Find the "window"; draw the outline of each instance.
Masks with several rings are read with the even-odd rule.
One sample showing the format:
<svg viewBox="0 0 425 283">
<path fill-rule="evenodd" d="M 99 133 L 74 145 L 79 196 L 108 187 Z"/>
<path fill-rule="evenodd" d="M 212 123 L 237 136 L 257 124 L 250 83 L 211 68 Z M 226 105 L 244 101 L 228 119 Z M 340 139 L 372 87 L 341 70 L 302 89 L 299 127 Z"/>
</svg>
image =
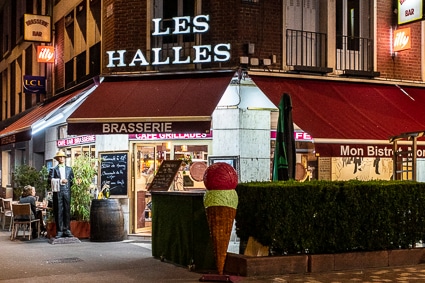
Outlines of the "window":
<svg viewBox="0 0 425 283">
<path fill-rule="evenodd" d="M 17 106 L 16 99 L 16 61 L 12 61 L 10 65 L 10 71 L 12 75 L 10 79 L 10 116 L 12 117 L 16 114 L 16 104 Z"/>
<path fill-rule="evenodd" d="M 13 172 L 12 168 L 14 168 L 12 161 L 11 151 L 2 151 L 2 169 L 3 167 L 2 176 L 2 187 L 11 186 L 12 182 L 12 172 Z"/>
<path fill-rule="evenodd" d="M 346 37 L 346 48 L 349 50 L 359 50 L 359 38 L 369 38 L 370 34 L 369 29 L 369 17 L 370 12 L 369 5 L 368 1 L 364 0 L 342 0 L 340 1 L 336 1 L 336 23 L 337 45 L 337 49 L 343 49 L 344 39 Z"/>
<path fill-rule="evenodd" d="M 7 53 L 11 51 L 11 26 L 10 28 L 11 22 L 11 9 L 9 4 L 7 4 L 11 2 L 7 2 L 3 8 L 2 15 L 1 13 L 0 21 L 2 21 L 2 35 L 1 37 L 2 43 L 1 47 L 3 56 L 7 54 Z"/>
<path fill-rule="evenodd" d="M 67 126 L 65 125 L 63 126 L 58 127 L 58 139 L 64 139 L 68 137 L 67 132 Z"/>
<path fill-rule="evenodd" d="M 336 69 L 346 71 L 348 70 L 363 71 L 369 72 L 373 70 L 373 45 L 371 36 L 372 32 L 370 23 L 373 4 L 368 0 L 340 0 L 336 2 L 336 32 L 337 64 Z"/>
<path fill-rule="evenodd" d="M 64 26 L 65 30 L 63 54 L 63 59 L 65 66 L 65 89 L 73 86 L 79 83 L 83 82 L 100 73 L 101 58 L 100 51 L 100 43 L 101 1 L 93 0 L 87 2 L 83 1 L 75 7 L 76 8 L 64 17 Z"/>
<path fill-rule="evenodd" d="M 320 27 L 319 20 L 320 6 L 318 0 L 310 0 L 296 1 L 292 0 L 287 2 L 286 11 L 286 24 L 288 29 L 301 31 L 318 32 Z"/>
<path fill-rule="evenodd" d="M 86 79 L 86 52 L 81 52 L 76 58 L 76 72 L 77 80 L 79 83 L 81 79 L 82 80 Z"/>
<path fill-rule="evenodd" d="M 75 59 L 71 58 L 72 59 L 65 63 L 65 84 L 67 88 L 73 86 L 74 78 L 74 60 Z"/>
<path fill-rule="evenodd" d="M 184 16 L 190 16 L 192 19 L 194 16 L 194 0 L 163 0 L 163 8 L 163 14 L 161 18 L 163 19 L 163 30 L 168 28 L 173 29 L 174 24 L 173 17 Z M 190 42 L 194 41 L 193 33 L 188 35 L 178 36 L 173 35 L 165 36 L 163 38 L 163 43 L 179 43 L 179 40 L 185 42 Z"/>
<path fill-rule="evenodd" d="M 160 23 L 160 30 L 163 31 L 170 27 L 171 33 L 174 28 L 174 22 L 173 17 L 178 17 L 187 16 L 192 19 L 195 15 L 195 4 L 196 0 L 159 0 L 154 9 L 154 18 L 158 18 L 162 19 Z M 152 36 L 152 47 L 161 48 L 160 60 L 163 60 L 163 58 L 172 57 L 174 53 L 173 47 L 182 47 L 180 52 L 182 57 L 190 56 L 192 51 L 192 47 L 195 43 L 195 36 L 191 33 L 184 34 L 174 34 L 158 36 Z"/>
<path fill-rule="evenodd" d="M 32 51 L 32 46 L 30 46 L 26 49 L 25 54 L 25 67 L 24 74 L 32 74 L 32 58 L 33 60 Z M 30 108 L 37 103 L 41 102 L 41 97 L 39 93 L 35 93 L 37 94 L 24 94 L 25 96 L 25 109 L 29 109 Z"/>
<path fill-rule="evenodd" d="M 100 74 L 100 66 L 101 64 L 100 59 L 101 61 L 100 54 L 100 43 L 98 43 L 96 44 L 90 48 L 89 55 L 90 64 L 89 69 L 89 75 L 92 77 Z"/>
</svg>

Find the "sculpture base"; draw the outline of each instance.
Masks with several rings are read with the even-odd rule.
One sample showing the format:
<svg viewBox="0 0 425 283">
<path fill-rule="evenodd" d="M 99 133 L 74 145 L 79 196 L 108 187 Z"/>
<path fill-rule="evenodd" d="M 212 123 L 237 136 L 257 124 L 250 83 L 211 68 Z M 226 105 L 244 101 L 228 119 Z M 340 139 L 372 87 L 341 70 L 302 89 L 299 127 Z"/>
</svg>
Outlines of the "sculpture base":
<svg viewBox="0 0 425 283">
<path fill-rule="evenodd" d="M 226 275 L 212 274 L 205 274 L 198 280 L 201 282 L 237 282 L 233 280 L 232 279 L 233 276 Z"/>
<path fill-rule="evenodd" d="M 63 237 L 59 238 L 51 238 L 49 239 L 49 243 L 54 245 L 55 244 L 68 244 L 81 243 L 81 241 L 76 237 Z"/>
</svg>

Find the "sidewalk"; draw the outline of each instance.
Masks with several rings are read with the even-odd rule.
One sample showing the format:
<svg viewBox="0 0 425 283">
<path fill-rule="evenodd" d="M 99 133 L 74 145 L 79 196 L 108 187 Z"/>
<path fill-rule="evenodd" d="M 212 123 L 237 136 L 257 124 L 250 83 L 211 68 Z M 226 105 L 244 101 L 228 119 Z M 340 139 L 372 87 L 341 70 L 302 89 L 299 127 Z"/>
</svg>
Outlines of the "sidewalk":
<svg viewBox="0 0 425 283">
<path fill-rule="evenodd" d="M 191 271 L 187 268 L 158 260 L 151 256 L 151 242 L 141 237 L 131 236 L 129 240 L 118 242 L 92 242 L 83 239 L 81 243 L 57 245 L 49 244 L 48 239 L 44 238 L 29 241 L 20 239 L 10 242 L 10 233 L 6 230 L 0 230 L 0 259 L 1 263 L 0 282 L 55 282 L 59 283 L 76 282 L 80 283 L 93 282 L 178 282 L 187 283 L 198 282 L 203 273 Z M 318 283 L 345 282 L 425 282 L 425 264 L 410 267 L 371 269 L 360 271 L 336 272 L 329 273 L 300 275 L 296 274 L 261 277 L 231 277 L 237 283 L 251 282 L 272 282 L 277 283 L 314 282 Z"/>
</svg>

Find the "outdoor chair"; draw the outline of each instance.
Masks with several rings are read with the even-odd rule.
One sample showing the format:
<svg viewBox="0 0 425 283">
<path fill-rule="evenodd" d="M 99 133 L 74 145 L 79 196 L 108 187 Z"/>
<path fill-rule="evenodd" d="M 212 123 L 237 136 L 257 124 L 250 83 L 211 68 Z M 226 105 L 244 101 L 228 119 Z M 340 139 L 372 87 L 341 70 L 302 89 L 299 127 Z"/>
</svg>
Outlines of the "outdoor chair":
<svg viewBox="0 0 425 283">
<path fill-rule="evenodd" d="M 31 224 L 35 222 L 37 226 L 37 235 L 40 235 L 40 219 L 31 219 L 31 208 L 29 203 L 24 204 L 13 204 L 12 208 L 13 214 L 13 220 L 12 227 L 11 240 L 13 240 L 17 237 L 19 229 L 23 229 L 23 237 L 25 238 L 27 229 L 28 231 L 28 239 L 31 240 L 32 234 L 32 226 Z"/>
<path fill-rule="evenodd" d="M 13 220 L 12 203 L 12 199 L 10 198 L 8 199 L 1 199 L 1 217 L 2 229 L 4 230 L 6 222 L 6 217 L 9 217 L 9 230 L 10 232 Z"/>
</svg>

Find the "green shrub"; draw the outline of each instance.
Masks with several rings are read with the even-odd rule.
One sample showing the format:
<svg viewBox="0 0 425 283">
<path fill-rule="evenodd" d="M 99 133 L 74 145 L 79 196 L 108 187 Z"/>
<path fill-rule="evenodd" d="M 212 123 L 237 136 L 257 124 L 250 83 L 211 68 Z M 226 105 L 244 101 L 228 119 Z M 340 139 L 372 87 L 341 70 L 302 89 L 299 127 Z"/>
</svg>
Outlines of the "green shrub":
<svg viewBox="0 0 425 283">
<path fill-rule="evenodd" d="M 412 247 L 421 240 L 425 239 L 425 184 L 421 183 L 405 181 L 372 181 L 366 182 L 356 181 L 338 182 L 322 181 L 302 182 L 289 181 L 281 182 L 247 183 L 238 185 L 237 190 L 239 197 L 239 203 L 236 218 L 237 233 L 241 240 L 246 240 L 251 236 L 264 245 L 270 247 L 273 254 L 319 253 L 331 253 L 353 251 L 365 251 Z"/>
<path fill-rule="evenodd" d="M 41 170 L 37 171 L 34 167 L 25 164 L 16 167 L 13 173 L 14 189 L 13 188 L 14 194 L 14 198 L 17 199 L 21 196 L 23 189 L 26 185 L 30 185 L 35 187 L 36 191 L 36 195 L 40 197 L 40 201 L 45 197 L 47 176 L 48 172 L 47 168 L 44 165 Z"/>
</svg>

